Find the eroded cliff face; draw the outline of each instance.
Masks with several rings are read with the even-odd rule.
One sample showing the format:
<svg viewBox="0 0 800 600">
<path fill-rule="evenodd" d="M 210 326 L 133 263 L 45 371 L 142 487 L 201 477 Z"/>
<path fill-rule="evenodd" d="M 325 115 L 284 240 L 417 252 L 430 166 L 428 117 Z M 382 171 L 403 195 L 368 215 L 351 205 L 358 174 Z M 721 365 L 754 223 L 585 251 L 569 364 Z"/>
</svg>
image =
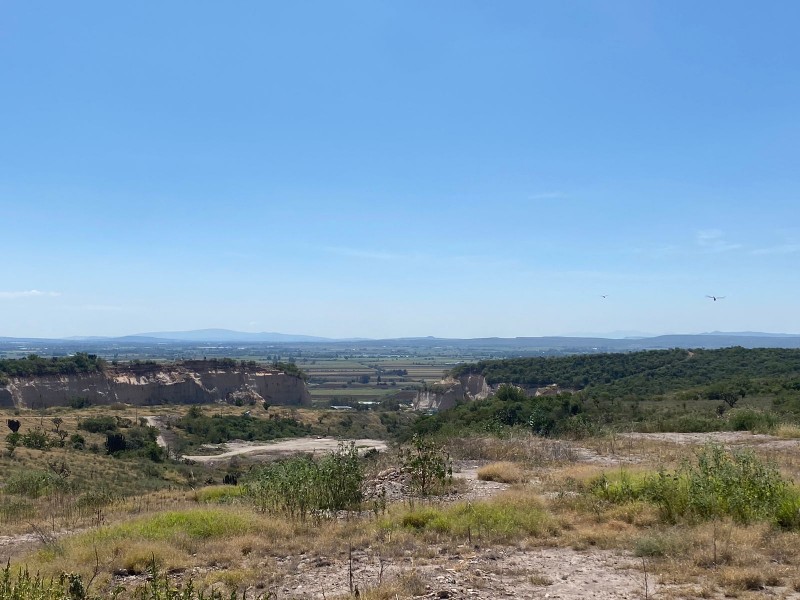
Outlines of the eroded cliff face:
<svg viewBox="0 0 800 600">
<path fill-rule="evenodd" d="M 304 381 L 298 377 L 270 369 L 237 367 L 226 369 L 210 366 L 206 367 L 198 360 L 190 364 L 138 367 L 111 367 L 100 373 L 13 378 L 0 391 L 0 407 L 37 408 L 68 405 L 76 398 L 86 398 L 93 404 L 108 404 L 119 402 L 136 405 L 208 403 L 236 399 L 264 401 L 277 405 L 310 405 L 310 397 Z"/>
<path fill-rule="evenodd" d="M 445 410 L 453 407 L 458 401 L 481 400 L 489 396 L 493 391 L 482 375 L 470 374 L 455 378 L 446 378 L 428 390 L 418 392 L 414 405 L 415 410 Z"/>
</svg>

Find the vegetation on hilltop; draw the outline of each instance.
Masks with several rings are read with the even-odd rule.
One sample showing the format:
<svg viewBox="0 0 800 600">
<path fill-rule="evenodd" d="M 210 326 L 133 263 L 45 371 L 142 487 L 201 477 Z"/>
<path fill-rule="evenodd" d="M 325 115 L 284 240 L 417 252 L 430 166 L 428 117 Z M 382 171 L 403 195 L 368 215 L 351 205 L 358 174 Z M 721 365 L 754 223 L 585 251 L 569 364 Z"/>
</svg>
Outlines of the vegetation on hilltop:
<svg viewBox="0 0 800 600">
<path fill-rule="evenodd" d="M 471 364 L 460 365 L 451 371 L 451 375 L 482 374 L 489 384 L 509 383 L 528 387 L 555 384 L 561 387 L 579 390 L 597 388 L 616 394 L 659 394 L 722 381 L 770 377 L 793 377 L 800 381 L 800 350 L 773 348 L 746 349 L 741 346 L 716 350 L 695 349 L 691 351 L 680 349 L 623 353 L 589 354 L 562 357 L 543 357 L 481 361 Z"/>
<path fill-rule="evenodd" d="M 6 377 L 23 377 L 68 374 L 87 373 L 103 371 L 106 365 L 103 359 L 94 354 L 79 352 L 71 356 L 46 358 L 33 354 L 21 359 L 0 359 L 0 382 Z"/>
<path fill-rule="evenodd" d="M 248 415 L 206 415 L 199 406 L 192 406 L 186 415 L 175 422 L 175 428 L 181 432 L 186 442 L 180 446 L 181 452 L 193 446 L 209 443 L 219 444 L 235 439 L 249 441 L 268 441 L 281 438 L 306 436 L 313 432 L 311 427 L 291 417 L 283 417 L 272 413 L 266 418 L 258 418 Z"/>
<path fill-rule="evenodd" d="M 718 350 L 693 350 L 646 351 L 627 354 L 605 354 L 550 358 L 529 358 L 485 361 L 457 367 L 450 373 L 456 376 L 473 373 L 483 375 L 490 384 L 504 383 L 496 393 L 484 401 L 460 404 L 451 410 L 421 418 L 414 428 L 420 433 L 456 434 L 461 431 L 499 432 L 508 427 L 523 427 L 541 435 L 562 435 L 580 437 L 597 433 L 604 427 L 649 431 L 769 430 L 783 421 L 796 422 L 800 417 L 800 350 L 776 349 L 747 349 L 737 347 Z M 555 383 L 562 388 L 562 393 L 549 396 L 530 396 L 521 388 L 542 386 Z"/>
</svg>

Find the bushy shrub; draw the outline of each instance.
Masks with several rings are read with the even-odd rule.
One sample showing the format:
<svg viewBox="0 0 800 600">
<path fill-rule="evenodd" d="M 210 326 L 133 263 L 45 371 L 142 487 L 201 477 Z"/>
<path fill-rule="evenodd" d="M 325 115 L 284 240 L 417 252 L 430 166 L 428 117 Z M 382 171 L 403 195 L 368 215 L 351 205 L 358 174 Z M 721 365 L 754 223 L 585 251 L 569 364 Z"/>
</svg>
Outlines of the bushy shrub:
<svg viewBox="0 0 800 600">
<path fill-rule="evenodd" d="M 35 499 L 55 491 L 69 491 L 70 485 L 68 481 L 52 472 L 40 470 L 27 470 L 17 472 L 11 475 L 6 482 L 5 491 L 7 493 L 22 495 Z"/>
<path fill-rule="evenodd" d="M 795 496 L 791 488 L 773 465 L 764 463 L 750 450 L 729 451 L 717 444 L 708 444 L 699 451 L 695 462 L 686 464 L 674 472 L 661 471 L 655 475 L 634 476 L 624 470 L 612 481 L 604 475 L 591 483 L 591 494 L 612 503 L 623 503 L 633 501 L 648 501 L 658 506 L 665 521 L 674 522 L 681 518 L 704 520 L 728 517 L 737 522 L 746 523 L 761 520 L 777 520 L 782 513 L 787 523 L 792 509 L 786 503 Z"/>
<path fill-rule="evenodd" d="M 449 455 L 442 446 L 433 441 L 414 434 L 410 447 L 402 448 L 400 452 L 400 457 L 403 470 L 409 477 L 412 488 L 423 497 L 428 495 L 452 481 L 452 462 Z"/>
<path fill-rule="evenodd" d="M 116 431 L 119 427 L 117 418 L 110 416 L 99 416 L 97 417 L 92 417 L 81 420 L 78 425 L 78 428 L 93 433 L 104 433 Z"/>
<path fill-rule="evenodd" d="M 253 473 L 245 484 L 247 494 L 261 510 L 285 514 L 305 520 L 311 513 L 319 515 L 321 511 L 332 511 L 357 508 L 361 503 L 363 475 L 355 443 L 340 444 L 339 449 L 316 461 L 309 457 L 296 457 L 268 465 Z"/>
<path fill-rule="evenodd" d="M 48 450 L 53 445 L 53 441 L 48 434 L 37 427 L 22 434 L 20 441 L 22 445 L 28 448 L 42 450 Z"/>
<path fill-rule="evenodd" d="M 750 409 L 735 409 L 727 413 L 728 425 L 731 430 L 738 431 L 749 431 L 762 433 L 770 431 L 778 425 L 779 419 L 776 414 Z"/>
</svg>

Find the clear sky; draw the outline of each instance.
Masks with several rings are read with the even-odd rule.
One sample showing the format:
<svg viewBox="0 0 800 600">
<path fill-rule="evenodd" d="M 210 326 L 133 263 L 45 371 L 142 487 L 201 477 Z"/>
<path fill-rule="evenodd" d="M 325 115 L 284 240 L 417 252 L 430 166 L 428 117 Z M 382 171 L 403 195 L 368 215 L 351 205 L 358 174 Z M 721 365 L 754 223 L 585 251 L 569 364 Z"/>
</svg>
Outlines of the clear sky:
<svg viewBox="0 0 800 600">
<path fill-rule="evenodd" d="M 624 331 L 691 333 L 716 330 L 800 332 L 800 35 L 800 3 L 793 1 L 508 1 L 218 2 L 190 0 L 130 2 L 0 1 L 0 215 L 3 259 L 0 271 L 0 336 L 116 335 L 213 327 L 344 337 L 444 336 L 451 337 L 551 335 Z"/>
</svg>

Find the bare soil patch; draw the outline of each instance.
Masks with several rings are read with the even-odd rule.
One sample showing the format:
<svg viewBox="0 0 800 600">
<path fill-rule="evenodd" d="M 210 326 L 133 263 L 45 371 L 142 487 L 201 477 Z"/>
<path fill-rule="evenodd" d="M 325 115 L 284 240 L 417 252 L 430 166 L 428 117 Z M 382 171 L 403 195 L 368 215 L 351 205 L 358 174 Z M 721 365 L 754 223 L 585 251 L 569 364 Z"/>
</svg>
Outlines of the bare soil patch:
<svg viewBox="0 0 800 600">
<path fill-rule="evenodd" d="M 700 445 L 711 442 L 729 446 L 749 446 L 772 450 L 793 449 L 800 448 L 800 439 L 785 439 L 765 434 L 756 434 L 749 432 L 718 432 L 696 433 L 640 433 L 632 432 L 623 434 L 619 437 L 637 440 L 646 440 L 664 442 L 680 445 Z"/>
<path fill-rule="evenodd" d="M 182 459 L 202 463 L 213 463 L 226 460 L 236 456 L 246 455 L 251 458 L 262 460 L 270 460 L 299 453 L 314 453 L 334 451 L 338 448 L 339 443 L 343 441 L 355 443 L 357 448 L 363 451 L 374 449 L 381 451 L 386 450 L 387 446 L 386 441 L 371 439 L 342 440 L 324 437 L 326 438 L 295 438 L 266 443 L 259 443 L 240 441 L 233 441 L 213 447 L 221 449 L 222 453 L 211 455 L 184 455 Z"/>
<path fill-rule="evenodd" d="M 420 588 L 416 597 L 462 599 L 529 598 L 557 598 L 568 599 L 605 598 L 610 600 L 644 598 L 644 579 L 641 568 L 631 556 L 600 550 L 581 552 L 566 548 L 544 548 L 524 549 L 500 547 L 492 548 L 462 545 L 453 548 L 429 547 L 429 558 L 415 557 L 410 551 L 406 556 L 387 559 L 368 549 L 353 552 L 353 581 L 362 591 L 396 579 L 416 579 Z M 309 556 L 293 561 L 289 557 L 277 563 L 286 570 L 275 590 L 281 598 L 307 598 L 322 599 L 343 596 L 349 592 L 349 561 L 344 557 Z M 653 594 L 655 588 L 651 577 L 649 593 Z"/>
</svg>

